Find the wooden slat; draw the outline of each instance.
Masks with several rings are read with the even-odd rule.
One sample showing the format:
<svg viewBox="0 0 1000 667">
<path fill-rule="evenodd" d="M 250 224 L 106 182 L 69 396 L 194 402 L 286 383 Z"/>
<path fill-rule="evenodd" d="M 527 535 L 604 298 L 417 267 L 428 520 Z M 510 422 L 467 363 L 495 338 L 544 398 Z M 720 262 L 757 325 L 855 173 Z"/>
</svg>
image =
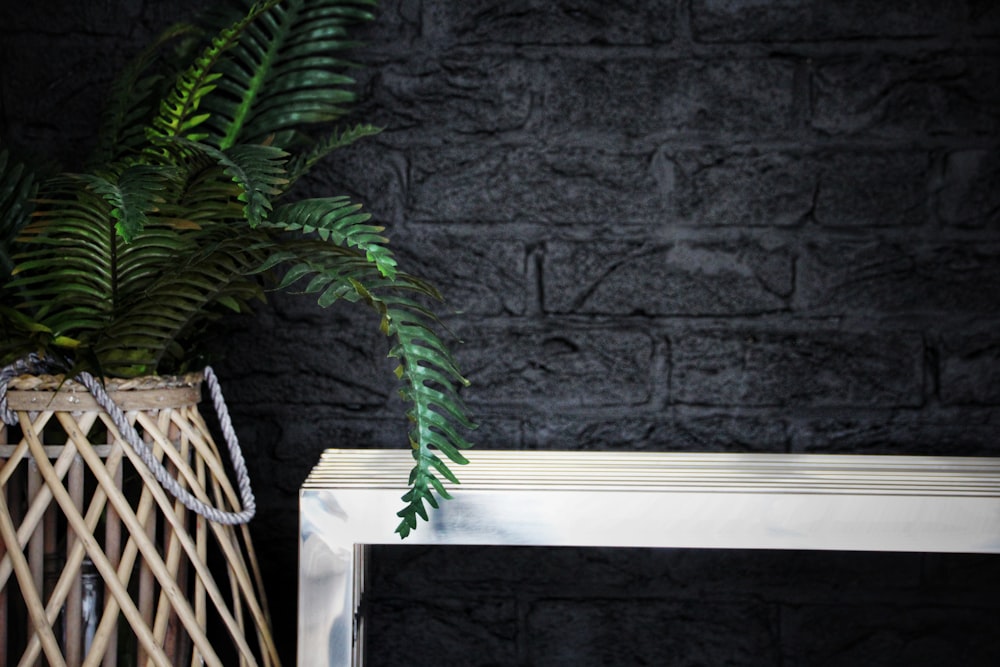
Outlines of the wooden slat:
<svg viewBox="0 0 1000 667">
<path fill-rule="evenodd" d="M 112 592 L 146 650 L 156 658 L 157 667 L 170 667 L 163 658 L 162 652 L 154 643 L 150 632 L 142 623 L 141 616 L 126 590 L 115 586 L 115 573 L 107 558 L 94 538 L 86 529 L 85 521 L 75 509 L 66 491 L 55 477 L 54 472 L 41 448 L 41 443 L 33 432 L 26 430 L 25 435 L 42 475 L 49 483 L 54 499 L 61 508 L 70 526 L 84 543 L 88 554 L 104 579 L 112 584 Z M 117 490 L 109 487 L 107 483 L 108 473 L 100 459 L 90 450 L 84 448 L 79 452 L 105 488 L 110 500 L 127 503 Z M 57 417 L 72 438 L 80 439 L 82 435 L 68 413 L 58 413 Z M 137 526 L 133 536 L 142 529 Z M 122 514 L 122 505 L 117 510 Z"/>
<path fill-rule="evenodd" d="M 10 621 L 8 606 L 8 595 L 6 586 L 0 585 L 0 664 L 8 664 L 8 629 Z M 8 441 L 8 429 L 4 422 L 0 420 L 0 447 L 6 446 Z M 7 549 L 7 542 L 0 539 L 0 562 L 5 558 Z M 0 453 L 0 472 L 6 468 L 9 459 Z M 7 503 L 10 503 L 9 488 L 5 486 L 0 486 L 0 493 L 5 494 Z"/>
<path fill-rule="evenodd" d="M 78 385 L 79 390 L 52 392 L 9 390 L 7 394 L 8 404 L 11 410 L 22 411 L 103 412 L 103 409 L 82 385 Z M 109 391 L 108 396 L 124 411 L 175 408 L 198 404 L 200 400 L 200 387 L 180 387 L 141 392 L 133 391 Z"/>
<path fill-rule="evenodd" d="M 28 496 L 30 504 L 23 517 L 19 517 L 19 522 L 17 530 L 19 548 L 23 550 L 28 544 L 33 535 L 42 532 L 40 527 L 51 502 L 52 496 L 50 489 L 43 485 L 34 497 Z M 74 454 L 73 448 L 64 448 L 54 465 L 58 478 L 63 479 L 72 462 Z M 8 558 L 3 558 L 0 562 L 0 588 L 5 586 L 11 573 L 11 565 Z M 30 466 L 30 457 L 25 457 L 23 467 L 26 472 Z M 6 486 L 10 489 L 14 489 L 15 485 L 11 483 Z M 13 496 L 18 498 L 22 497 L 21 493 L 14 493 Z M 23 477 L 28 478 L 25 471 Z"/>
<path fill-rule="evenodd" d="M 154 593 L 154 576 L 150 564 L 145 558 L 139 561 L 138 598 L 138 608 L 146 627 L 152 629 L 153 625 Z M 150 513 L 143 527 L 150 542 L 155 542 L 156 538 L 157 521 L 158 513 Z M 137 664 L 143 666 L 147 665 L 149 661 L 145 653 L 145 648 L 139 647 Z M 162 646 L 154 633 L 153 638 L 157 646 Z M 147 445 L 150 445 L 151 438 L 147 435 L 144 439 Z"/>
<path fill-rule="evenodd" d="M 84 542 L 74 538 L 68 550 L 65 567 L 55 586 L 45 609 L 46 617 L 50 627 L 55 625 L 72 588 L 78 584 L 82 575 L 82 566 L 86 552 Z M 87 528 L 86 534 L 91 535 L 98 525 L 105 509 L 105 496 L 102 488 L 97 488 L 93 495 L 84 522 Z M 27 646 L 24 652 L 24 660 L 28 662 L 35 660 L 40 649 L 36 636 Z M 119 468 L 123 453 L 119 450 L 107 459 L 106 465 L 110 471 Z M 71 440 L 67 445 L 67 450 L 71 453 L 76 452 Z M 95 422 L 95 415 L 83 418 L 89 423 Z M 73 461 L 82 460 L 79 456 L 72 456 Z"/>
<path fill-rule="evenodd" d="M 71 667 L 117 667 L 117 618 L 122 614 L 142 653 L 139 664 L 167 667 L 192 659 L 192 664 L 222 667 L 218 654 L 204 633 L 215 609 L 236 650 L 235 664 L 257 667 L 259 655 L 265 667 L 278 664 L 265 609 L 259 603 L 263 592 L 256 561 L 246 527 L 223 526 L 192 515 L 180 502 L 166 494 L 132 450 L 122 444 L 115 427 L 101 410 L 91 410 L 85 394 L 53 397 L 42 392 L 23 392 L 25 404 L 19 414 L 26 433 L 16 444 L 0 437 L 0 486 L 5 497 L 17 491 L 18 467 L 33 467 L 31 489 L 18 496 L 28 500 L 24 519 L 16 523 L 9 509 L 2 548 L 24 545 L 16 557 L 0 550 L 0 595 L 9 597 L 6 579 L 31 577 L 25 601 L 31 633 L 23 652 L 9 657 L 0 650 L 0 665 L 67 665 Z M 196 408 L 199 398 L 188 388 L 168 392 L 166 400 L 182 403 L 177 408 L 164 406 L 164 397 L 147 399 L 120 398 L 139 425 L 154 453 L 194 496 L 227 512 L 239 508 L 240 500 L 227 477 L 227 469 Z M 85 557 L 89 557 L 104 583 L 100 614 L 89 652 L 84 625 L 81 576 Z M 228 563 L 229 587 L 224 595 L 215 581 L 207 560 L 219 550 Z M 121 485 L 126 460 L 141 479 L 139 498 L 127 498 Z M 71 441 L 65 446 L 42 442 L 41 429 L 51 427 L 54 441 L 60 426 Z M 97 419 L 107 429 L 108 443 L 90 443 L 87 436 Z M 43 553 L 59 543 L 58 566 L 45 578 L 45 565 L 58 561 L 38 552 L 40 542 Z M 248 640 L 253 625 L 261 653 L 251 650 Z M 95 533 L 104 512 L 103 547 Z M 141 588 L 142 609 L 131 596 L 133 587 Z M 141 570 L 145 584 L 132 581 Z M 77 449 L 82 463 L 72 461 Z"/>
<path fill-rule="evenodd" d="M 207 595 L 205 585 L 200 577 L 195 577 L 194 606 L 197 620 L 202 623 L 207 623 Z M 201 517 L 197 517 L 195 534 L 197 558 L 207 562 L 208 554 L 208 539 L 207 522 Z M 202 458 L 195 456 L 197 487 L 203 489 L 206 485 L 206 467 Z M 203 659 L 195 647 L 192 653 L 191 667 L 198 667 L 202 664 Z"/>
<path fill-rule="evenodd" d="M 118 571 L 120 580 L 122 575 L 121 562 L 122 549 L 121 544 L 121 523 L 113 506 L 108 505 L 106 509 L 105 552 L 108 556 L 110 564 Z M 107 636 L 107 643 L 117 648 L 118 640 L 117 612 L 109 615 L 109 619 L 104 631 Z M 118 650 L 103 650 L 102 667 L 117 667 L 118 661 Z M 119 490 L 123 490 L 123 466 L 117 466 L 112 468 L 109 464 L 108 468 L 111 473 L 113 485 Z M 106 605 L 112 603 L 113 599 L 106 585 L 103 596 Z M 116 444 L 113 436 L 109 431 L 106 436 L 109 450 Z M 121 455 L 121 448 L 119 444 L 115 448 Z M 106 454 L 104 458 L 110 458 L 110 454 Z"/>
<path fill-rule="evenodd" d="M 65 654 L 68 667 L 77 667 L 81 664 L 83 652 L 82 619 L 82 583 L 81 573 L 77 569 L 77 575 L 72 578 L 69 594 L 66 599 L 64 616 L 65 640 Z M 75 455 L 70 469 L 68 490 L 74 504 L 82 513 L 84 502 L 84 467 L 82 459 Z M 79 540 L 70 532 L 67 541 L 67 553 L 66 566 L 69 567 L 69 553 Z M 94 527 L 88 525 L 88 529 L 92 531 Z"/>
<path fill-rule="evenodd" d="M 33 530 L 29 538 L 27 546 L 28 562 L 32 578 L 31 584 L 34 594 L 38 596 L 39 601 L 44 609 L 44 571 L 45 549 L 45 524 L 51 515 L 47 507 L 40 517 L 41 529 Z M 45 488 L 36 461 L 32 458 L 28 463 L 27 489 L 29 502 L 33 504 L 40 496 L 41 489 Z M 35 623 L 33 628 L 29 628 L 27 640 L 31 640 L 32 636 L 37 636 L 41 641 L 42 637 L 38 634 L 41 629 Z M 23 587 L 25 582 L 19 582 Z"/>
<path fill-rule="evenodd" d="M 177 664 L 178 660 L 176 635 L 177 617 L 164 590 L 161 589 L 154 616 L 153 629 L 154 636 L 167 653 L 172 664 Z M 173 527 L 168 525 L 164 527 L 164 538 L 167 568 L 181 590 L 185 589 L 181 573 L 182 569 L 186 569 L 186 560 L 182 559 L 183 549 Z M 168 433 L 170 424 L 170 410 L 161 410 L 158 416 L 157 426 L 160 433 Z M 173 512 L 182 526 L 186 523 L 187 510 L 179 500 L 174 500 Z M 187 442 L 181 442 L 177 448 L 178 452 L 183 458 L 188 454 Z M 168 464 L 166 468 L 169 474 L 176 476 L 175 466 Z M 172 438 L 168 438 L 172 442 L 176 441 Z"/>
<path fill-rule="evenodd" d="M 109 653 L 117 656 L 116 651 L 108 648 L 117 645 L 117 637 L 119 630 L 118 620 L 120 605 L 113 593 L 117 585 L 127 589 L 134 571 L 134 565 L 139 552 L 136 540 L 126 539 L 124 548 L 115 549 L 117 584 L 106 580 L 106 593 L 103 615 L 99 623 L 91 651 L 83 667 L 96 667 L 97 663 L 105 664 Z M 145 491 L 140 496 L 135 509 L 135 516 L 142 525 L 150 513 L 155 510 L 155 504 L 151 494 Z M 113 468 L 109 464 L 107 468 L 114 488 L 120 491 L 122 487 L 122 470 L 124 466 Z M 124 458 L 124 444 L 119 441 L 114 446 L 111 457 Z M 120 541 L 121 524 L 120 520 L 116 520 L 115 532 Z M 107 508 L 108 515 L 119 516 L 110 503 Z M 98 490 L 103 493 L 105 488 L 99 484 Z M 101 663 L 101 655 L 105 656 Z"/>
<path fill-rule="evenodd" d="M 27 607 L 29 617 L 36 630 L 33 634 L 37 636 L 48 660 L 53 667 L 66 667 L 61 651 L 51 627 L 46 620 L 44 608 L 38 590 L 35 585 L 35 578 L 28 561 L 20 550 L 14 549 L 8 552 L 14 573 L 20 585 L 22 597 Z M 17 543 L 16 533 L 4 494 L 0 493 L 0 539 L 9 544 Z"/>
</svg>

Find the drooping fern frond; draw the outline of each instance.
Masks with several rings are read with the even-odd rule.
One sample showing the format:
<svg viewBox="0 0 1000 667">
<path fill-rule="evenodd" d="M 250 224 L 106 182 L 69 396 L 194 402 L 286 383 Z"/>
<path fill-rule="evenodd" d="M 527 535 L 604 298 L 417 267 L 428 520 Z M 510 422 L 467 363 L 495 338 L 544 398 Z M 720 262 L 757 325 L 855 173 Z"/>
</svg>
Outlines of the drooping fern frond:
<svg viewBox="0 0 1000 667">
<path fill-rule="evenodd" d="M 225 222 L 235 224 L 243 222 L 244 204 L 237 198 L 245 191 L 227 175 L 219 161 L 202 152 L 185 150 L 183 157 L 179 151 L 174 160 L 184 177 L 178 180 L 176 189 L 161 208 L 161 218 L 174 220 L 177 224 L 184 223 L 194 225 L 221 223 Z"/>
<path fill-rule="evenodd" d="M 444 460 L 432 451 L 432 447 L 440 451 L 452 462 L 461 465 L 469 463 L 459 450 L 472 446 L 470 442 L 460 435 L 455 425 L 469 430 L 476 427 L 465 415 L 465 409 L 457 394 L 457 387 L 467 385 L 468 381 L 462 376 L 453 357 L 426 319 L 434 317 L 418 304 L 408 299 L 393 295 L 382 300 L 385 305 L 384 326 L 387 333 L 398 341 L 389 354 L 400 362 L 395 373 L 403 383 L 400 393 L 403 400 L 412 405 L 407 414 L 412 424 L 410 442 L 415 463 L 409 478 L 410 489 L 401 499 L 407 504 L 398 514 L 402 519 L 396 530 L 404 539 L 417 524 L 417 517 L 428 519 L 424 501 L 436 508 L 435 492 L 446 499 L 451 497 L 438 475 L 453 483 L 460 482 Z"/>
<path fill-rule="evenodd" d="M 322 159 L 337 149 L 347 146 L 362 138 L 376 135 L 383 129 L 370 124 L 358 124 L 353 127 L 333 132 L 323 139 L 316 141 L 309 149 L 297 154 L 289 160 L 288 169 L 289 182 L 293 183 L 311 170 Z"/>
<path fill-rule="evenodd" d="M 310 199 L 279 207 L 270 226 L 275 229 L 291 232 L 315 233 L 320 239 L 339 245 L 356 248 L 365 253 L 366 259 L 375 266 L 381 276 L 392 279 L 396 276 L 397 263 L 387 245 L 388 239 L 381 235 L 385 227 L 366 224 L 372 217 L 368 212 L 360 212 L 361 205 L 353 203 L 346 195 L 327 198 Z"/>
<path fill-rule="evenodd" d="M 396 531 L 403 539 L 416 527 L 418 518 L 428 519 L 426 504 L 438 508 L 437 496 L 451 498 L 442 480 L 460 483 L 447 462 L 433 450 L 439 451 L 452 463 L 460 465 L 468 462 L 460 450 L 473 446 L 459 432 L 459 428 L 471 429 L 476 427 L 465 415 L 465 409 L 458 395 L 458 388 L 468 384 L 447 347 L 435 332 L 436 317 L 417 301 L 403 295 L 407 291 L 436 298 L 440 297 L 436 290 L 425 282 L 406 274 L 396 274 L 392 280 L 382 276 L 373 262 L 359 253 L 351 255 L 351 248 L 329 245 L 318 248 L 284 244 L 280 250 L 264 266 L 291 265 L 278 287 L 282 289 L 308 279 L 304 292 L 319 294 L 318 304 L 326 305 L 340 299 L 365 302 L 380 315 L 380 330 L 394 341 L 388 356 L 397 360 L 396 376 L 402 383 L 399 395 L 411 406 L 407 413 L 412 425 L 409 438 L 415 463 L 409 478 L 410 489 L 402 498 L 406 506 L 397 514 L 402 518 Z"/>
<path fill-rule="evenodd" d="M 128 244 L 119 244 L 117 251 L 116 278 L 116 288 L 123 305 L 137 298 L 147 298 L 150 285 L 160 278 L 166 269 L 177 269 L 180 261 L 197 253 L 201 228 L 188 222 L 161 218 L 157 216 L 143 231 L 138 239 Z"/>
</svg>

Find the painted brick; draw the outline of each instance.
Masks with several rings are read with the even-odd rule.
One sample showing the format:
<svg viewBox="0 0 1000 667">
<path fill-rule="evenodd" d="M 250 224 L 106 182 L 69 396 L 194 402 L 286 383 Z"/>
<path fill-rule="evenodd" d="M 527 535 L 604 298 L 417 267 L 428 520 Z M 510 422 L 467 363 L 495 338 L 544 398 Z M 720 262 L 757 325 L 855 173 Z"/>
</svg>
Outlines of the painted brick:
<svg viewBox="0 0 1000 667">
<path fill-rule="evenodd" d="M 941 591 L 959 592 L 980 596 L 988 603 L 1000 598 L 1000 571 L 992 554 L 939 554 L 926 554 L 923 578 L 928 587 Z"/>
<path fill-rule="evenodd" d="M 338 195 L 349 195 L 374 217 L 373 222 L 388 226 L 386 234 L 393 236 L 395 226 L 405 219 L 405 188 L 407 162 L 404 154 L 385 144 L 380 136 L 375 138 L 367 138 L 340 149 L 323 160 L 311 173 L 296 184 L 296 194 L 305 197 L 328 197 Z"/>
<path fill-rule="evenodd" d="M 628 587 L 640 588 L 647 585 L 651 577 L 665 578 L 668 574 L 672 550 L 601 548 L 565 548 L 541 549 L 529 547 L 495 546 L 463 546 L 447 568 L 435 567 L 435 561 L 442 556 L 439 548 L 404 545 L 399 548 L 375 548 L 372 559 L 374 576 L 389 590 L 395 590 L 410 596 L 424 596 L 450 589 L 461 589 L 483 596 L 516 593 L 522 596 L 540 596 L 557 594 L 568 586 L 591 593 L 599 591 L 605 594 L 628 591 Z"/>
<path fill-rule="evenodd" d="M 374 121 L 396 135 L 406 131 L 426 132 L 427 128 L 445 128 L 449 135 L 484 134 L 516 130 L 524 127 L 532 111 L 532 96 L 540 78 L 537 65 L 524 60 L 475 53 L 466 56 L 450 55 L 439 60 L 428 58 L 415 62 L 389 63 L 379 69 L 377 85 L 373 87 L 372 103 L 375 107 Z"/>
<path fill-rule="evenodd" d="M 952 405 L 964 404 L 993 405 L 1000 405 L 1000 341 L 995 334 L 980 334 L 976 335 L 950 335 L 942 343 L 940 353 L 940 391 L 942 403 Z"/>
<path fill-rule="evenodd" d="M 837 604 L 860 597 L 873 601 L 890 600 L 902 592 L 915 590 L 926 578 L 924 553 L 834 552 L 738 549 L 538 548 L 501 546 L 448 548 L 449 567 L 438 567 L 442 548 L 403 544 L 399 546 L 373 547 L 368 571 L 383 589 L 405 597 L 428 597 L 444 590 L 462 590 L 481 598 L 517 593 L 522 599 L 548 598 L 574 591 L 574 602 L 592 598 L 649 599 L 682 603 L 697 598 Z M 959 589 L 986 598 L 1000 587 L 1000 578 L 990 572 L 988 558 L 981 562 L 967 555 L 948 554 L 935 559 L 930 585 L 941 586 L 956 584 Z M 977 590 L 972 575 L 982 578 Z"/>
<path fill-rule="evenodd" d="M 656 223 L 666 212 L 665 198 L 651 168 L 652 156 L 648 154 L 631 154 L 592 148 L 517 146 L 491 146 L 478 143 L 411 150 L 407 210 L 414 221 L 495 223 L 516 222 L 583 224 L 595 223 L 606 224 L 609 220 Z"/>
<path fill-rule="evenodd" d="M 553 62 L 549 71 L 543 111 L 545 126 L 557 135 L 620 138 L 705 133 L 717 141 L 720 136 L 767 136 L 780 134 L 789 129 L 793 115 L 793 90 L 795 66 L 791 60 L 767 59 L 660 60 L 626 58 L 605 61 L 564 60 Z"/>
<path fill-rule="evenodd" d="M 1000 624 L 1000 607 L 995 605 L 985 608 L 964 608 L 943 604 L 933 599 L 925 599 L 905 606 L 881 605 L 806 606 L 783 608 L 781 630 L 784 645 L 783 664 L 843 666 L 865 664 L 896 666 L 936 667 L 943 664 L 990 665 L 1000 661 L 1000 641 L 995 630 Z"/>
<path fill-rule="evenodd" d="M 919 406 L 923 399 L 922 359 L 924 342 L 919 334 L 906 332 L 878 335 L 874 334 L 816 330 L 799 333 L 789 331 L 710 330 L 684 332 L 671 337 L 672 366 L 671 389 L 673 400 L 678 403 L 721 406 Z"/>
<path fill-rule="evenodd" d="M 1000 226 L 1000 188 L 995 187 L 1000 180 L 1000 150 L 993 148 L 956 151 L 948 154 L 944 160 L 943 175 L 937 191 L 937 211 L 940 218 L 945 224 L 958 227 L 980 228 L 987 227 L 994 229 Z"/>
<path fill-rule="evenodd" d="M 393 245 L 399 249 L 398 254 L 400 265 L 406 272 L 421 276 L 435 285 L 448 286 L 444 291 L 444 302 L 436 309 L 441 315 L 456 312 L 466 315 L 521 315 L 525 312 L 529 291 L 534 291 L 534 285 L 529 286 L 526 269 L 527 261 L 527 249 L 523 242 L 511 239 L 451 234 L 446 230 L 429 230 L 426 226 L 416 230 L 411 229 L 391 237 Z"/>
<path fill-rule="evenodd" d="M 467 343 L 457 351 L 458 363 L 472 383 L 465 397 L 473 407 L 488 406 L 493 409 L 503 406 L 559 408 L 642 404 L 650 397 L 650 370 L 654 353 L 652 337 L 644 333 L 622 329 L 581 328 L 554 323 L 544 328 L 518 326 L 500 330 L 475 329 L 460 333 Z"/>
<path fill-rule="evenodd" d="M 769 250 L 751 242 L 731 243 L 680 243 L 664 245 L 621 242 L 582 242 L 578 243 L 550 243 L 544 256 L 543 275 L 546 311 L 560 314 L 681 315 L 755 314 L 784 310 L 792 291 L 793 259 L 786 249 Z"/>
<path fill-rule="evenodd" d="M 747 601 L 725 601 L 698 598 L 689 600 L 540 600 L 534 604 L 528 615 L 528 629 L 531 634 L 530 664 L 558 667 L 588 664 L 628 667 L 645 664 L 652 665 L 688 664 L 695 665 L 775 665 L 778 659 L 775 631 L 777 623 L 776 611 L 768 605 Z"/>
<path fill-rule="evenodd" d="M 552 3 L 545 0 L 516 0 L 512 2 L 497 2 L 493 0 L 475 0 L 461 3 L 425 3 L 423 20 L 428 42 L 437 45 L 476 45 L 488 43 L 544 45 L 632 44 L 654 44 L 669 41 L 674 33 L 676 0 L 631 0 L 610 4 L 594 0 L 576 0 L 566 3 Z"/>
<path fill-rule="evenodd" d="M 974 35 L 981 36 L 995 36 L 1000 35 L 1000 6 L 990 0 L 969 0 L 969 23 L 970 30 Z"/>
<path fill-rule="evenodd" d="M 814 215 L 817 222 L 826 227 L 875 228 L 893 226 L 919 226 L 928 221 L 928 191 L 930 160 L 926 153 L 905 151 L 887 153 L 867 151 L 822 153 L 817 158 L 818 183 Z"/>
<path fill-rule="evenodd" d="M 442 667 L 517 667 L 517 645 L 515 641 L 517 631 L 516 602 L 508 598 L 463 598 L 435 595 L 432 599 L 419 601 L 388 599 L 373 593 L 369 599 L 370 621 L 366 626 L 368 646 L 364 661 L 374 667 L 386 667 L 402 665 L 438 665 Z"/>
<path fill-rule="evenodd" d="M 794 151 L 763 152 L 721 147 L 689 151 L 663 151 L 661 157 L 673 184 L 672 200 L 676 219 L 684 224 L 699 226 L 789 226 L 801 223 L 812 211 L 819 175 L 819 163 L 808 155 Z"/>
<path fill-rule="evenodd" d="M 515 415 L 505 414 L 501 410 L 499 414 L 481 408 L 471 411 L 471 418 L 477 426 L 474 430 L 463 432 L 466 439 L 479 449 L 517 449 L 523 446 L 524 437 L 522 421 Z M 461 478 L 461 468 L 457 472 Z"/>
<path fill-rule="evenodd" d="M 879 136 L 903 138 L 921 137 L 926 141 L 938 135 L 957 135 L 996 134 L 1000 129 L 996 108 L 1000 102 L 1000 70 L 996 66 L 996 59 L 988 56 L 964 55 L 952 52 L 911 57 L 875 54 L 817 63 L 813 83 L 813 128 L 836 135 L 862 133 Z"/>
<path fill-rule="evenodd" d="M 284 412 L 289 416 L 280 423 L 280 431 L 269 442 L 273 459 L 280 463 L 281 467 L 297 468 L 308 471 L 319 459 L 320 455 L 325 449 L 344 447 L 364 449 L 373 448 L 405 448 L 409 446 L 407 432 L 412 426 L 401 413 L 382 410 L 359 411 L 348 415 L 332 406 L 319 411 L 313 406 L 298 406 Z"/>
<path fill-rule="evenodd" d="M 190 0 L 179 0 L 171 3 L 160 3 L 147 7 L 141 4 L 125 2 L 105 2 L 65 3 L 41 2 L 18 5 L 14 3 L 0 3 L 0 32 L 19 33 L 27 28 L 34 34 L 40 33 L 61 36 L 69 34 L 88 34 L 94 36 L 113 36 L 127 44 L 134 38 L 136 44 L 145 45 L 141 40 L 152 37 L 156 30 L 165 28 L 172 22 L 187 18 L 204 4 Z M 149 34 L 134 35 L 136 31 L 145 33 L 150 31 L 150 25 L 153 31 Z"/>
<path fill-rule="evenodd" d="M 1000 247 L 994 244 L 961 242 L 945 243 L 863 241 L 859 242 L 819 242 L 807 244 L 798 262 L 797 303 L 810 312 L 835 314 L 858 313 L 866 315 L 885 314 L 929 314 L 957 316 L 961 313 L 995 313 L 996 297 L 1000 288 Z"/>
<path fill-rule="evenodd" d="M 696 595 L 709 597 L 736 594 L 749 599 L 766 601 L 839 602 L 863 597 L 869 599 L 891 599 L 920 585 L 923 563 L 923 554 L 899 552 L 829 552 L 782 550 L 675 549 L 662 556 L 667 562 L 662 593 L 680 597 Z"/>
<path fill-rule="evenodd" d="M 79 169 L 78 163 L 96 144 L 95 137 L 106 91 L 118 69 L 126 61 L 119 45 L 113 37 L 97 37 L 76 33 L 62 36 L 19 34 L 0 39 L 0 62 L 4 63 L 0 91 L 3 101 L 4 130 L 2 138 L 26 149 L 41 160 L 52 159 L 59 161 L 65 169 Z M 40 63 L 37 67 L 25 67 L 25 60 Z"/>
<path fill-rule="evenodd" d="M 445 590 L 463 589 L 478 596 L 498 596 L 514 591 L 523 597 L 544 598 L 565 593 L 569 586 L 578 597 L 661 598 L 665 600 L 687 600 L 695 597 L 838 602 L 860 594 L 872 600 L 889 599 L 901 592 L 921 585 L 925 555 L 916 553 L 836 552 L 737 549 L 539 548 L 501 546 L 449 548 L 449 567 L 436 567 L 442 548 L 405 545 L 373 548 L 369 571 L 386 590 L 410 597 L 424 597 Z M 968 590 L 974 590 L 973 581 L 958 567 L 969 558 L 954 562 L 946 557 L 937 562 L 934 578 L 940 585 L 958 578 Z M 986 595 L 1000 587 L 1000 578 L 989 573 L 984 562 L 972 571 L 984 578 Z"/>
<path fill-rule="evenodd" d="M 254 543 L 266 592 L 270 623 L 278 652 L 283 664 L 295 664 L 295 641 L 289 639 L 297 636 L 298 613 L 292 613 L 297 607 L 296 593 L 298 589 L 297 568 L 285 566 L 289 544 L 297 544 L 297 535 L 293 532 L 298 523 L 298 509 L 295 505 L 277 512 L 272 506 L 258 503 L 258 511 L 251 525 Z"/>
<path fill-rule="evenodd" d="M 487 134 L 526 129 L 534 133 L 540 130 L 558 135 L 632 137 L 693 132 L 713 132 L 727 134 L 776 134 L 788 128 L 792 116 L 794 64 L 783 60 L 702 60 L 684 59 L 658 61 L 623 59 L 594 61 L 552 57 L 530 60 L 463 52 L 441 58 L 385 65 L 373 90 L 376 121 L 396 132 L 426 134 L 428 128 L 447 127 L 450 134 Z"/>
<path fill-rule="evenodd" d="M 420 4 L 407 0 L 380 0 L 376 6 L 369 9 L 376 15 L 375 21 L 357 26 L 353 31 L 360 44 L 353 61 L 368 64 L 381 63 L 395 58 L 400 50 L 412 52 L 416 48 L 415 44 L 420 38 L 423 30 Z"/>
<path fill-rule="evenodd" d="M 352 304 L 341 303 L 321 310 L 312 297 L 283 294 L 273 302 L 274 312 L 259 312 L 251 326 L 245 319 L 234 318 L 230 330 L 215 342 L 213 350 L 222 356 L 219 361 L 227 370 L 227 398 L 231 393 L 233 402 L 266 406 L 337 406 L 350 409 L 364 406 L 375 407 L 384 405 L 394 393 L 396 380 L 392 373 L 393 365 L 385 357 L 391 343 L 378 331 L 378 316 Z"/>
<path fill-rule="evenodd" d="M 927 411 L 916 412 L 910 411 L 879 411 L 810 417 L 798 416 L 790 418 L 789 430 L 793 451 L 806 453 L 845 454 L 957 456 L 1000 456 L 1000 409 Z"/>
<path fill-rule="evenodd" d="M 777 41 L 808 41 L 852 39 L 868 37 L 922 37 L 942 35 L 961 30 L 966 16 L 964 4 L 956 2 L 943 5 L 933 0 L 919 0 L 915 2 L 881 2 L 874 6 L 862 0 L 832 3 L 821 0 L 767 0 L 749 3 L 736 0 L 694 0 L 691 9 L 693 29 L 697 39 L 708 42 Z"/>
<path fill-rule="evenodd" d="M 382 66 L 373 94 L 375 121 L 396 133 L 419 131 L 422 135 L 439 127 L 447 127 L 449 134 L 489 134 L 516 130 L 541 131 L 561 136 L 580 137 L 589 135 L 625 137 L 701 132 L 731 134 L 770 135 L 786 131 L 792 118 L 794 63 L 783 60 L 707 60 L 684 59 L 653 61 L 622 58 L 597 61 L 550 57 L 532 60 L 463 52 L 445 57 Z"/>
<path fill-rule="evenodd" d="M 672 199 L 676 216 L 683 224 L 705 226 L 788 226 L 800 224 L 811 217 L 824 227 L 867 227 L 912 226 L 926 223 L 930 159 L 926 152 L 902 151 L 812 151 L 792 150 L 770 151 L 713 148 L 709 150 L 665 152 L 662 157 L 673 186 Z"/>
<path fill-rule="evenodd" d="M 787 423 L 778 416 L 745 416 L 726 413 L 704 415 L 679 415 L 672 417 L 643 418 L 626 414 L 615 418 L 605 419 L 553 416 L 528 418 L 526 428 L 526 446 L 532 448 L 561 450 L 643 451 L 746 452 L 785 452 L 791 447 Z"/>
</svg>

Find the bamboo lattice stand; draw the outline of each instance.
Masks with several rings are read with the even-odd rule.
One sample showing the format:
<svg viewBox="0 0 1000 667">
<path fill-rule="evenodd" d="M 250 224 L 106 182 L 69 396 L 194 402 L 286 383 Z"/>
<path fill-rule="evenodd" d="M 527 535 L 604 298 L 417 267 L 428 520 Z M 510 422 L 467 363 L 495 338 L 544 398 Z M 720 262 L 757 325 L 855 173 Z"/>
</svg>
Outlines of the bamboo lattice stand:
<svg viewBox="0 0 1000 667">
<path fill-rule="evenodd" d="M 192 512 L 165 491 L 82 384 L 52 376 L 21 376 L 8 383 L 7 404 L 19 417 L 18 427 L 0 426 L 0 665 L 102 666 L 133 665 L 164 667 L 183 665 L 278 665 L 258 564 L 246 525 L 221 525 Z M 239 510 L 240 497 L 231 484 L 222 458 L 199 411 L 201 375 L 107 381 L 108 394 L 122 409 L 157 458 L 192 496 L 223 511 Z"/>
</svg>

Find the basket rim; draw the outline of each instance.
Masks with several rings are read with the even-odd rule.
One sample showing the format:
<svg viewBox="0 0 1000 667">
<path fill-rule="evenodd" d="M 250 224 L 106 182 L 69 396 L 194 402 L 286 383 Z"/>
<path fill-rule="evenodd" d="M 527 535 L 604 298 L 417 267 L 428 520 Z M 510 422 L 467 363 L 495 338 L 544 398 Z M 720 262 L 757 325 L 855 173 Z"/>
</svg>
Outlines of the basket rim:
<svg viewBox="0 0 1000 667">
<path fill-rule="evenodd" d="M 200 387 L 204 375 L 199 371 L 182 375 L 150 375 L 131 378 L 102 378 L 106 391 L 112 392 L 155 390 Z M 9 379 L 8 384 L 8 391 L 84 392 L 89 394 L 87 387 L 79 382 L 62 374 L 25 374 Z"/>
</svg>

